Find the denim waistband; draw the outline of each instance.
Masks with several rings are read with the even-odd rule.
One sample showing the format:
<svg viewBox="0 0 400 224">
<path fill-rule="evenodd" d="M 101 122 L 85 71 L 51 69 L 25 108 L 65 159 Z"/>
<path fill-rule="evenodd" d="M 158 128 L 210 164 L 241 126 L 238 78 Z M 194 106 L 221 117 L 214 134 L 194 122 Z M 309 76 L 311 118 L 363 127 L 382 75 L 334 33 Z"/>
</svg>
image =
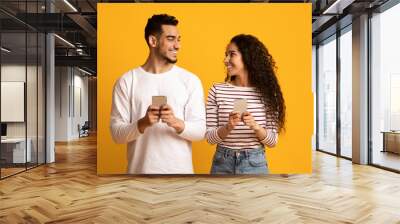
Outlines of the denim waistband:
<svg viewBox="0 0 400 224">
<path fill-rule="evenodd" d="M 257 154 L 265 151 L 264 147 L 261 146 L 257 148 L 250 148 L 238 149 L 234 149 L 218 145 L 217 147 L 217 151 L 220 153 L 222 153 L 227 156 L 232 156 L 237 155 L 235 156 L 242 154 L 246 155 L 246 157 L 251 154 Z"/>
</svg>

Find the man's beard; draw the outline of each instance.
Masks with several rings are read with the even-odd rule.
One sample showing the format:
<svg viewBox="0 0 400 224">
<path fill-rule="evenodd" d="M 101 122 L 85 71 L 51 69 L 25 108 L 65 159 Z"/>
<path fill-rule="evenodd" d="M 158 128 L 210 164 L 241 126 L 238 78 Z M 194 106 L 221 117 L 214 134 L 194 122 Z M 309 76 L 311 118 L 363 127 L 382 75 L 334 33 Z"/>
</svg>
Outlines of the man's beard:
<svg viewBox="0 0 400 224">
<path fill-rule="evenodd" d="M 159 57 L 163 58 L 167 63 L 171 64 L 175 64 L 177 62 L 177 58 L 176 60 L 173 60 L 167 57 L 167 53 L 165 53 L 165 54 L 160 51 L 160 49 L 158 49 L 157 55 L 158 53 Z"/>
<path fill-rule="evenodd" d="M 177 58 L 176 60 L 172 60 L 166 56 L 163 55 L 163 57 L 168 63 L 173 64 L 177 63 Z"/>
</svg>

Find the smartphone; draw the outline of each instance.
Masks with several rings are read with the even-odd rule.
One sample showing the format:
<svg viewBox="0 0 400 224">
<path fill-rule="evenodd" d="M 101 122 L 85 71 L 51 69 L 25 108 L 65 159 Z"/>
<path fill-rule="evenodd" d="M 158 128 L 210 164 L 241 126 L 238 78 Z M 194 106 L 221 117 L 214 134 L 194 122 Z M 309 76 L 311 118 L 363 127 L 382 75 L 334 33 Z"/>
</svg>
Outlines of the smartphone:
<svg viewBox="0 0 400 224">
<path fill-rule="evenodd" d="M 165 96 L 152 96 L 152 106 L 155 106 L 160 107 L 167 104 L 167 97 Z"/>
<path fill-rule="evenodd" d="M 246 99 L 235 99 L 234 102 L 234 107 L 233 111 L 238 112 L 241 114 L 242 114 L 242 113 L 247 111 L 247 103 Z"/>
</svg>

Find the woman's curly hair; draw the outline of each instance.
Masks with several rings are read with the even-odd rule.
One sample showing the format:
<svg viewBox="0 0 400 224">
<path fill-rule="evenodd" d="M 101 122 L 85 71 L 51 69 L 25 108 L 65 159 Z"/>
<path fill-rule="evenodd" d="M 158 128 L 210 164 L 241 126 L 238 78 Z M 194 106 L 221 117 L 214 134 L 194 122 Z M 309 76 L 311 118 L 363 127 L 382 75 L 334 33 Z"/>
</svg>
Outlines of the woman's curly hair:
<svg viewBox="0 0 400 224">
<path fill-rule="evenodd" d="M 285 117 L 285 104 L 281 89 L 275 73 L 276 68 L 274 60 L 263 43 L 255 37 L 251 35 L 240 34 L 235 36 L 231 39 L 231 43 L 234 43 L 238 48 L 242 56 L 242 60 L 244 64 L 245 68 L 248 72 L 248 77 L 250 85 L 255 87 L 257 92 L 261 95 L 262 101 L 265 105 L 267 117 L 271 117 L 276 125 L 278 132 L 284 131 Z"/>
</svg>

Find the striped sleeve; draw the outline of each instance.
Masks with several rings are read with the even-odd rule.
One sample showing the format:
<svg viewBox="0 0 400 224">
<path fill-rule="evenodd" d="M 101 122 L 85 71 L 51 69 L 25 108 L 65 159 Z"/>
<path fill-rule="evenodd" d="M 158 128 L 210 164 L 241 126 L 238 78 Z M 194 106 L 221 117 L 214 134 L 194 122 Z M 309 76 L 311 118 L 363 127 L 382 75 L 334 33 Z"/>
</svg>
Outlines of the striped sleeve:
<svg viewBox="0 0 400 224">
<path fill-rule="evenodd" d="M 266 137 L 262 140 L 260 141 L 263 145 L 268 147 L 270 148 L 275 146 L 278 140 L 278 133 L 274 130 L 276 129 L 267 128 L 266 131 Z"/>
<path fill-rule="evenodd" d="M 217 144 L 222 142 L 222 140 L 218 135 L 217 130 L 218 132 L 218 108 L 216 98 L 216 92 L 214 84 L 210 89 L 208 93 L 207 103 L 206 106 L 206 124 L 207 128 L 206 135 L 207 142 L 211 144 Z"/>
<path fill-rule="evenodd" d="M 264 146 L 270 147 L 270 148 L 275 146 L 277 144 L 278 140 L 278 132 L 277 128 L 276 119 L 278 117 L 278 113 L 276 112 L 275 114 L 271 116 L 270 114 L 266 115 L 266 122 L 265 127 L 266 133 L 267 133 L 265 138 L 264 139 L 260 141 Z"/>
</svg>

